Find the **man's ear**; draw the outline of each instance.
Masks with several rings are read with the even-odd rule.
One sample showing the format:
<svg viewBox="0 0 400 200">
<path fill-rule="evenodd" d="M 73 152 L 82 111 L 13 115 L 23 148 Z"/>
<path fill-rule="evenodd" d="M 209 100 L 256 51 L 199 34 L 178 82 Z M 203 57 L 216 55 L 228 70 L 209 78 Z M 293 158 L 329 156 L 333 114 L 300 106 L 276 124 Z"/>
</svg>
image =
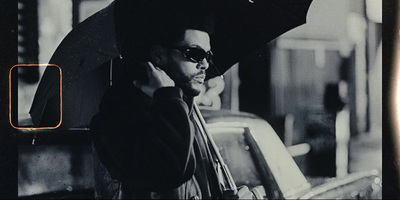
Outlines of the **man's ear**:
<svg viewBox="0 0 400 200">
<path fill-rule="evenodd" d="M 167 63 L 167 52 L 165 48 L 159 45 L 152 45 L 150 49 L 150 60 L 154 65 L 158 67 L 163 66 Z"/>
</svg>

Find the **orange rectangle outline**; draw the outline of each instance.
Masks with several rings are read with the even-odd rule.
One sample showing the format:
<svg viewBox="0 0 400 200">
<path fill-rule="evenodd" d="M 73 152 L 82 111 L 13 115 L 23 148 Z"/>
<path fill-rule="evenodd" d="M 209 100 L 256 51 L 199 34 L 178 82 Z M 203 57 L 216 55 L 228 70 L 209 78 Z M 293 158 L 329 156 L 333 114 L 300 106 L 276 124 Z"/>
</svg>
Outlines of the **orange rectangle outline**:
<svg viewBox="0 0 400 200">
<path fill-rule="evenodd" d="M 23 130 L 34 130 L 51 129 L 55 129 L 59 127 L 62 123 L 62 72 L 61 68 L 57 65 L 53 64 L 16 64 L 10 69 L 9 74 L 9 121 L 11 126 L 16 129 Z M 14 68 L 19 66 L 36 66 L 41 67 L 54 66 L 58 68 L 60 73 L 60 120 L 59 124 L 54 127 L 36 127 L 38 128 L 32 127 L 18 127 L 14 125 L 13 126 L 11 114 L 12 116 L 11 107 L 12 98 L 11 95 L 11 73 Z"/>
</svg>

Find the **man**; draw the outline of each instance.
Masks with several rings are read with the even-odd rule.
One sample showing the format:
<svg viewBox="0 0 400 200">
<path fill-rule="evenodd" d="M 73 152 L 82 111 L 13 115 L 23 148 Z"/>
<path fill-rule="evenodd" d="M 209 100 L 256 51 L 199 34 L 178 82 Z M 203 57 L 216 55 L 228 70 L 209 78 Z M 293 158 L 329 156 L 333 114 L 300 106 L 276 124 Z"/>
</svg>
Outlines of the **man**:
<svg viewBox="0 0 400 200">
<path fill-rule="evenodd" d="M 211 18 L 205 16 L 201 6 L 185 7 L 172 3 L 160 3 L 158 12 L 171 12 L 170 8 L 179 7 L 181 11 L 176 15 L 165 14 L 158 18 L 162 27 L 151 27 L 145 28 L 148 32 L 150 39 L 142 46 L 136 42 L 135 45 L 143 47 L 141 52 L 143 56 L 131 54 L 136 51 L 130 49 L 134 43 L 129 41 L 129 30 L 125 32 L 122 47 L 122 60 L 128 71 L 134 69 L 135 74 L 123 73 L 125 79 L 112 87 L 104 96 L 100 108 L 100 112 L 92 119 L 91 126 L 95 150 L 99 156 L 102 177 L 96 181 L 108 182 L 97 193 L 99 198 L 129 198 L 151 199 L 155 198 L 184 199 L 198 198 L 203 199 L 217 198 L 220 194 L 218 182 L 207 153 L 207 147 L 199 132 L 199 125 L 195 123 L 193 108 L 194 103 L 193 98 L 198 95 L 206 77 L 206 71 L 212 63 L 212 54 L 209 35 L 212 31 L 212 23 L 208 23 Z M 253 198 L 247 187 L 243 187 L 236 196 L 240 198 Z M 141 69 L 145 70 L 145 74 L 140 74 Z M 148 57 L 148 61 L 143 60 Z"/>
</svg>

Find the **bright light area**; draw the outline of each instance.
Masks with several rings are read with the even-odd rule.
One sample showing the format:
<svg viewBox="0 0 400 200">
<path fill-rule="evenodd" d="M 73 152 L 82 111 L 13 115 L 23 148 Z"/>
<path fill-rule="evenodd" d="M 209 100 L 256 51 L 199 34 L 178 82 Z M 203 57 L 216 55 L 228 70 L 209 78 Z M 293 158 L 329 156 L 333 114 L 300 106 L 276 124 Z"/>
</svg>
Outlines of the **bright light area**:
<svg viewBox="0 0 400 200">
<path fill-rule="evenodd" d="M 376 23 L 382 23 L 382 0 L 366 0 L 367 17 L 372 21 Z"/>
</svg>

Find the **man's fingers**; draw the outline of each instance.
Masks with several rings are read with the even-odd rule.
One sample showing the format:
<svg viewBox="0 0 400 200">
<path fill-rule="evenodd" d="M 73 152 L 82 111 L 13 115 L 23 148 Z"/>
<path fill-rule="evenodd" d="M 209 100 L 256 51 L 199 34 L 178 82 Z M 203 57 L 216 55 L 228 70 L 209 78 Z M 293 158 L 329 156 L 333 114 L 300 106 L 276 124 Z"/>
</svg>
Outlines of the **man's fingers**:
<svg viewBox="0 0 400 200">
<path fill-rule="evenodd" d="M 155 66 L 150 62 L 147 62 L 148 65 L 151 71 L 156 71 L 157 70 Z"/>
<path fill-rule="evenodd" d="M 151 76 L 155 76 L 153 75 L 158 74 L 159 76 L 160 72 L 163 72 L 163 70 L 162 70 L 158 67 L 154 66 L 151 62 L 147 62 L 147 70 L 149 78 Z"/>
</svg>

